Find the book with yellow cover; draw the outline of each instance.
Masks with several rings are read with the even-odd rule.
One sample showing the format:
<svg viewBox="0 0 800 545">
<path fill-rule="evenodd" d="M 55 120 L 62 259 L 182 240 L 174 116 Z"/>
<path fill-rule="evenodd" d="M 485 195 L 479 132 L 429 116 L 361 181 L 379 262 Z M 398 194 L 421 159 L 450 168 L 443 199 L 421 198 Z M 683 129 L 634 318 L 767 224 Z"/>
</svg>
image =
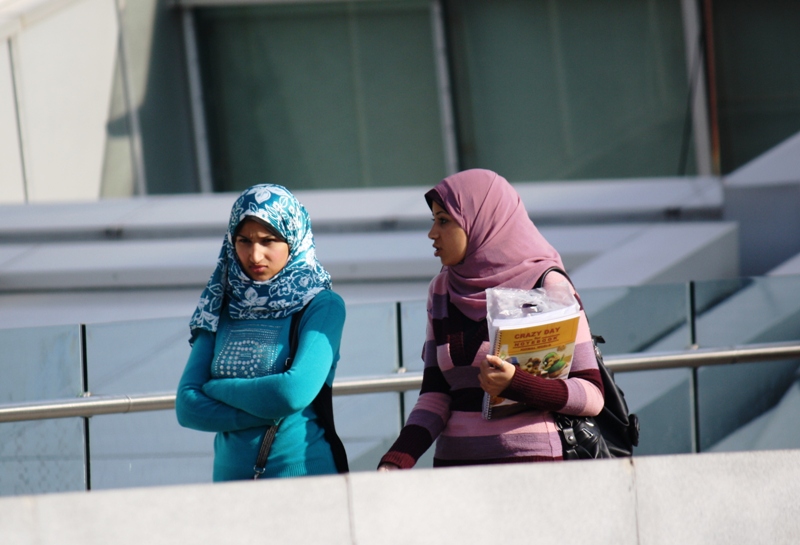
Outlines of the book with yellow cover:
<svg viewBox="0 0 800 545">
<path fill-rule="evenodd" d="M 563 294 L 559 294 L 558 304 L 524 304 L 520 307 L 529 309 L 527 313 L 523 311 L 519 312 L 513 318 L 514 312 L 505 312 L 505 316 L 494 316 L 487 312 L 490 320 L 489 334 L 493 354 L 531 374 L 550 379 L 565 379 L 570 371 L 576 342 L 580 312 L 578 303 L 569 293 L 570 298 L 564 299 Z M 485 394 L 483 414 L 486 419 L 518 412 L 526 408 L 515 401 Z M 543 289 L 530 290 L 530 292 L 539 292 L 538 296 L 547 297 Z M 513 290 L 519 292 L 525 290 Z"/>
</svg>

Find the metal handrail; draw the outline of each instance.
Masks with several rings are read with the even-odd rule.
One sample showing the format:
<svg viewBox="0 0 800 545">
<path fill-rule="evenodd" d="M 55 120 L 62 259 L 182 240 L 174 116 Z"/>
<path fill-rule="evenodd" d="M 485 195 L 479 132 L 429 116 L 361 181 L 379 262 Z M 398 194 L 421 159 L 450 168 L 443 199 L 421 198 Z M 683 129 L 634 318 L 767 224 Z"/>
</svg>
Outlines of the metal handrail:
<svg viewBox="0 0 800 545">
<path fill-rule="evenodd" d="M 649 354 L 645 353 L 611 356 L 605 358 L 606 367 L 615 372 L 626 372 L 663 369 L 685 368 L 782 360 L 800 358 L 800 342 L 774 343 L 743 345 L 726 348 L 704 349 Z M 0 423 L 72 417 L 89 417 L 99 415 L 174 409 L 176 394 L 172 392 L 163 393 L 128 395 L 95 395 L 87 394 L 81 397 L 61 400 L 0 405 Z M 401 371 L 395 374 L 377 377 L 336 380 L 333 386 L 333 395 L 351 395 L 373 393 L 400 392 L 419 389 L 422 382 L 422 373 Z"/>
</svg>

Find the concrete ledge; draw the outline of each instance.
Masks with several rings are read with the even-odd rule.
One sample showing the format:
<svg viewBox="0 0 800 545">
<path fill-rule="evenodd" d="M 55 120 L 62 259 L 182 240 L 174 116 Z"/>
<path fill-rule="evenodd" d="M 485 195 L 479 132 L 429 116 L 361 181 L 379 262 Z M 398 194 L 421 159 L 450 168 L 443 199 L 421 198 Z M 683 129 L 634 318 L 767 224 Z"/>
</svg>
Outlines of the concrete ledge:
<svg viewBox="0 0 800 545">
<path fill-rule="evenodd" d="M 724 219 L 740 223 L 740 247 L 742 258 L 742 274 L 749 276 L 764 274 L 800 252 L 800 162 L 800 132 L 727 176 L 724 181 Z"/>
<path fill-rule="evenodd" d="M 687 222 L 689 223 L 628 224 L 629 236 L 626 240 L 620 240 L 616 247 L 598 255 L 571 272 L 572 279 L 581 289 L 601 287 L 675 283 L 699 280 L 734 278 L 739 275 L 739 255 L 737 243 L 737 224 L 730 222 Z"/>
<path fill-rule="evenodd" d="M 779 184 L 771 184 L 763 187 L 756 185 L 750 187 L 742 186 L 733 186 L 726 188 L 725 209 L 724 215 L 726 220 L 738 222 L 742 273 L 746 276 L 755 276 L 764 274 L 800 252 L 800 173 L 798 169 L 798 181 Z"/>
<path fill-rule="evenodd" d="M 797 133 L 739 168 L 724 179 L 724 185 L 726 190 L 731 188 L 759 186 L 764 187 L 771 185 L 780 185 L 790 182 L 796 182 L 800 181 L 800 134 Z"/>
<path fill-rule="evenodd" d="M 86 240 L 129 238 L 219 237 L 223 235 L 231 206 L 237 195 L 232 193 L 136 197 L 89 202 L 0 205 L 0 242 L 18 243 L 31 241 Z M 719 179 L 706 177 L 686 178 L 664 178 L 551 182 L 523 182 L 513 184 L 520 194 L 530 215 L 538 225 L 557 224 L 605 223 L 624 221 L 663 221 L 667 219 L 720 218 L 722 207 L 722 187 Z M 428 187 L 317 190 L 299 190 L 295 192 L 311 216 L 315 233 L 376 231 L 429 228 L 430 213 L 422 196 Z"/>
<path fill-rule="evenodd" d="M 627 545 L 763 543 L 794 543 L 800 533 L 800 505 L 795 498 L 800 479 L 800 451 L 776 451 L 649 457 L 619 460 L 425 470 L 384 474 L 371 472 L 303 479 L 28 496 L 0 498 L 0 532 L 4 543 L 19 545 L 62 545 L 194 543 L 392 544 L 487 543 L 576 543 Z"/>
<path fill-rule="evenodd" d="M 542 232 L 560 252 L 567 268 L 582 288 L 736 277 L 739 273 L 735 224 L 720 222 L 668 223 L 545 227 Z M 214 267 L 222 240 L 222 236 L 210 238 L 135 239 L 54 242 L 0 245 L 0 290 L 95 289 L 114 289 L 205 286 Z M 425 231 L 395 231 L 376 233 L 326 233 L 316 237 L 318 255 L 336 282 L 429 281 L 441 268 Z M 417 295 L 424 298 L 424 289 Z"/>
<path fill-rule="evenodd" d="M 800 253 L 799 253 L 767 273 L 767 276 L 777 276 L 796 275 L 800 275 Z"/>
<path fill-rule="evenodd" d="M 347 484 L 344 478 L 328 477 L 255 483 L 243 482 L 218 486 L 189 486 L 33 496 L 0 500 L 0 534 L 7 545 L 50 544 L 73 545 L 108 544 L 126 545 L 191 543 L 196 544 L 248 543 L 351 544 L 348 516 Z"/>
<path fill-rule="evenodd" d="M 634 471 L 629 459 L 593 463 L 505 465 L 481 468 L 431 469 L 376 476 L 364 473 L 351 475 L 354 543 L 436 545 L 444 543 L 573 543 L 580 542 L 623 545 L 637 543 Z"/>
<path fill-rule="evenodd" d="M 690 455 L 666 458 L 650 457 L 637 459 L 635 464 L 638 525 L 641 545 L 679 544 L 724 544 L 739 543 L 772 545 L 796 543 L 800 532 L 800 504 L 797 500 L 797 491 L 800 484 L 800 451 L 771 451 L 766 452 Z"/>
</svg>

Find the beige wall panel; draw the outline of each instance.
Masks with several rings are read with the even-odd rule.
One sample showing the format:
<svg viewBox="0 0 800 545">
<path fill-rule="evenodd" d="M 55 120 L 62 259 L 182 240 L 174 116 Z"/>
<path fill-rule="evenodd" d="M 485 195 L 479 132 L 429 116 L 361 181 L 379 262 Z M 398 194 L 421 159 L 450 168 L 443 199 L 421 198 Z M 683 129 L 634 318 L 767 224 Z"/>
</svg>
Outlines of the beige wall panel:
<svg viewBox="0 0 800 545">
<path fill-rule="evenodd" d="M 20 107 L 22 114 L 23 140 L 29 201 L 34 202 L 97 200 L 99 196 L 114 70 L 118 48 L 118 21 L 113 0 L 83 0 L 67 4 L 64 8 L 49 14 L 23 30 L 18 36 L 19 50 L 16 56 Z"/>
</svg>

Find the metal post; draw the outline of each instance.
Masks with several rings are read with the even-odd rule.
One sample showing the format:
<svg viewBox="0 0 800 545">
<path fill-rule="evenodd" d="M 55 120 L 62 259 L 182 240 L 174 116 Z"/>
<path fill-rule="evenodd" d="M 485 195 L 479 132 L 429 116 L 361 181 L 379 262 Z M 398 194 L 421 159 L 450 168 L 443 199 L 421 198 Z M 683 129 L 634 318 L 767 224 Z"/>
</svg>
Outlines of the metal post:
<svg viewBox="0 0 800 545">
<path fill-rule="evenodd" d="M 88 370 L 86 334 L 86 325 L 81 323 L 79 327 L 80 345 L 80 362 L 82 377 L 82 386 L 83 396 L 86 397 L 90 395 L 88 379 Z M 91 480 L 90 431 L 89 416 L 83 416 L 84 442 L 84 461 L 86 490 L 91 490 Z"/>
<path fill-rule="evenodd" d="M 118 57 L 124 97 L 130 131 L 131 152 L 135 186 L 138 195 L 147 195 L 148 191 L 144 156 L 139 115 L 139 106 L 137 102 L 129 67 L 129 55 L 125 37 L 123 12 L 124 12 L 123 0 L 117 0 L 115 4 L 118 26 Z"/>
<path fill-rule="evenodd" d="M 690 389 L 692 402 L 691 408 L 692 412 L 693 432 L 692 443 L 693 441 L 693 452 L 700 452 L 700 436 L 699 403 L 698 368 L 694 366 L 691 370 L 691 385 Z M 696 350 L 698 347 L 696 335 L 696 305 L 695 282 L 691 280 L 687 285 L 687 296 L 688 314 L 690 337 L 690 349 Z"/>
<path fill-rule="evenodd" d="M 449 73 L 449 65 L 441 0 L 431 0 L 431 17 L 433 33 L 434 50 L 440 110 L 440 119 L 444 152 L 445 168 L 448 175 L 457 172 L 459 168 L 457 150 L 452 91 Z"/>
<path fill-rule="evenodd" d="M 22 94 L 18 71 L 20 70 L 18 53 L 17 40 L 14 36 L 8 39 L 8 47 L 10 72 L 15 111 L 15 118 L 17 125 L 17 132 L 20 160 L 23 189 L 23 202 L 28 203 L 30 199 L 29 181 L 29 166 L 26 160 L 26 140 L 23 120 L 24 116 L 22 101 Z"/>
<path fill-rule="evenodd" d="M 181 13 L 190 97 L 195 154 L 199 188 L 201 193 L 213 193 L 213 182 L 205 116 L 200 71 L 193 11 L 191 8 L 183 8 Z"/>
<path fill-rule="evenodd" d="M 702 24 L 696 0 L 681 0 L 686 54 L 687 77 L 689 85 L 691 115 L 698 175 L 714 175 L 709 126 L 709 113 L 706 100 L 707 94 L 702 34 Z"/>
</svg>

